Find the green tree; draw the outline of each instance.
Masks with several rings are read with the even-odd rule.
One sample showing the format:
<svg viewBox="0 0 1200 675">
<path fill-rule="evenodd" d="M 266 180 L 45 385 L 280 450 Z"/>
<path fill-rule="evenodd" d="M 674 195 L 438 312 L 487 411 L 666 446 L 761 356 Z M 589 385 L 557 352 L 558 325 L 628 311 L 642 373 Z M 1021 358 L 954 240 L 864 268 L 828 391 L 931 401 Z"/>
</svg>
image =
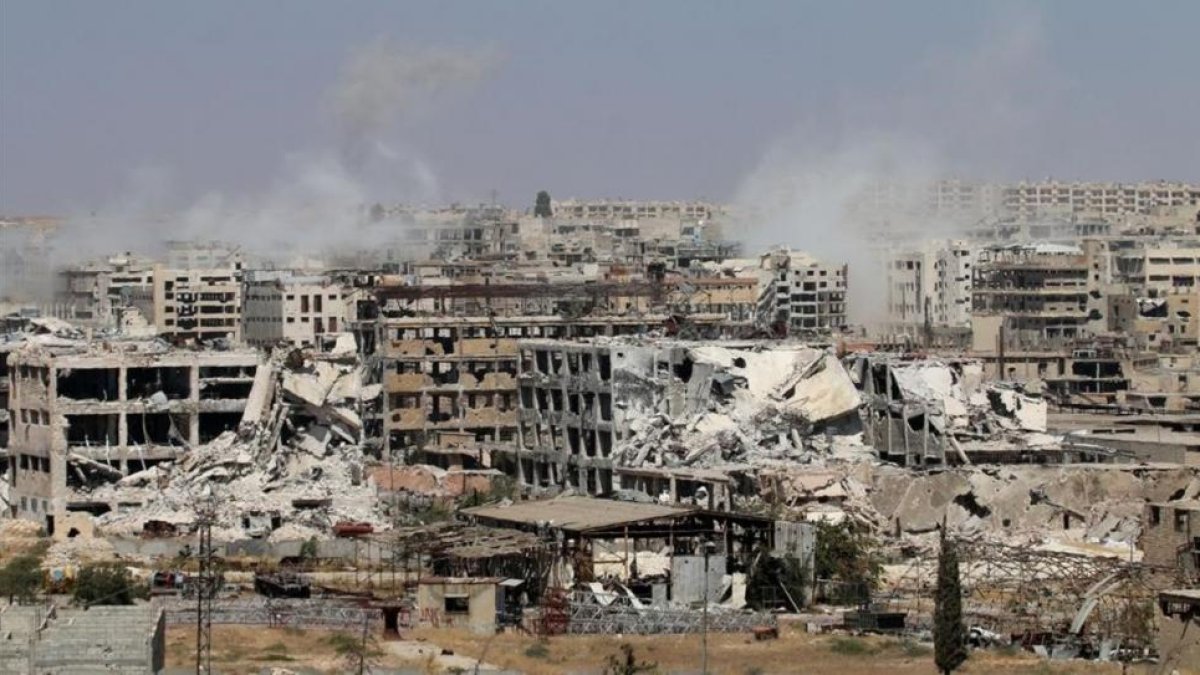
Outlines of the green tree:
<svg viewBox="0 0 1200 675">
<path fill-rule="evenodd" d="M 40 555 L 33 553 L 25 553 L 12 558 L 5 566 L 0 567 L 0 596 L 7 596 L 10 604 L 14 602 L 29 603 L 35 599 L 42 586 L 43 578 Z"/>
<path fill-rule="evenodd" d="M 947 675 L 963 664 L 967 658 L 966 634 L 962 618 L 962 595 L 957 554 L 955 544 L 947 539 L 944 526 L 940 535 L 940 545 L 933 625 L 934 641 L 934 660 L 939 671 Z"/>
<path fill-rule="evenodd" d="M 116 563 L 97 563 L 82 567 L 76 576 L 73 596 L 76 603 L 87 606 L 98 605 L 131 605 L 136 598 L 145 596 L 148 589 L 144 588 L 134 580 L 128 568 Z"/>
<path fill-rule="evenodd" d="M 312 564 L 316 560 L 318 553 L 318 543 L 317 539 L 314 535 L 302 543 L 299 553 L 300 558 L 308 564 Z"/>
<path fill-rule="evenodd" d="M 781 605 L 790 606 L 791 611 L 800 611 L 806 603 L 807 593 L 810 581 L 810 574 L 804 563 L 794 556 L 775 557 L 763 550 L 757 557 L 748 574 L 746 586 L 746 602 L 749 607 L 759 610 L 771 610 Z"/>
<path fill-rule="evenodd" d="M 606 667 L 603 671 L 604 675 L 635 675 L 653 672 L 657 669 L 657 663 L 644 661 L 640 662 L 636 660 L 633 645 L 624 642 L 620 647 L 620 655 L 609 655 L 606 660 Z"/>
<path fill-rule="evenodd" d="M 833 581 L 839 583 L 830 599 L 840 602 L 862 602 L 867 600 L 871 591 L 877 587 L 882 570 L 882 566 L 876 553 L 877 543 L 867 531 L 850 521 L 843 521 L 837 524 L 817 523 L 814 571 L 817 579 Z"/>
<path fill-rule="evenodd" d="M 537 193 L 534 208 L 534 216 L 546 218 L 552 216 L 551 197 L 547 191 L 543 190 Z"/>
</svg>

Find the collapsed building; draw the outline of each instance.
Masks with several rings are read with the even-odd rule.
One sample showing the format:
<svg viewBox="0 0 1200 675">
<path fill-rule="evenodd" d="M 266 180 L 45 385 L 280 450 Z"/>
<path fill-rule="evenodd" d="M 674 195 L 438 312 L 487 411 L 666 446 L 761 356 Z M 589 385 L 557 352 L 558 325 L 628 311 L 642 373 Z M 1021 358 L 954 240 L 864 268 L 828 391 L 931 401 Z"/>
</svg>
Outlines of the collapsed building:
<svg viewBox="0 0 1200 675">
<path fill-rule="evenodd" d="M 344 333 L 330 352 L 306 359 L 305 352 L 278 351 L 269 358 L 253 350 L 175 349 L 161 341 L 131 340 L 87 341 L 58 334 L 28 335 L 5 354 L 12 426 L 8 449 L 12 456 L 6 481 L 8 510 L 16 517 L 38 522 L 50 534 L 69 529 L 71 537 L 92 527 L 84 522 L 92 517 L 104 534 L 158 536 L 191 530 L 206 502 L 213 504 L 217 536 L 226 539 L 267 536 L 287 524 L 324 532 L 341 520 L 376 522 L 375 491 L 366 476 L 363 419 L 379 397 L 380 386 L 366 384 L 366 370 L 358 361 L 352 336 Z"/>
<path fill-rule="evenodd" d="M 830 353 L 813 348 L 730 343 L 719 346 L 674 341 L 598 340 L 583 342 L 531 340 L 521 342 L 518 442 L 514 448 L 501 450 L 492 460 L 525 485 L 567 487 L 587 494 L 606 494 L 616 490 L 636 490 L 656 498 L 665 491 L 671 501 L 700 494 L 727 509 L 732 506 L 731 478 L 738 466 L 769 460 L 785 461 L 806 454 L 806 437 L 843 423 L 853 430 L 859 397 L 844 369 Z"/>
<path fill-rule="evenodd" d="M 42 521 L 50 533 L 67 512 L 81 507 L 70 499 L 71 489 L 88 484 L 98 475 L 114 479 L 167 462 L 176 461 L 186 452 L 239 427 L 260 360 L 258 353 L 246 351 L 208 352 L 173 350 L 160 342 L 130 342 L 49 346 L 35 342 L 9 356 L 10 410 L 14 411 L 9 446 L 13 459 L 11 499 L 17 517 Z"/>
<path fill-rule="evenodd" d="M 1046 461 L 1048 456 L 1061 450 L 1059 440 L 1047 435 L 1047 402 L 1039 396 L 1028 395 L 1020 386 L 1007 384 L 984 384 L 982 366 L 977 360 L 913 359 L 893 356 L 864 354 L 846 357 L 851 376 L 864 398 L 863 421 L 864 441 L 878 450 L 881 457 L 906 466 L 924 466 L 981 462 Z M 1064 461 L 1060 454 L 1055 461 Z"/>
<path fill-rule="evenodd" d="M 382 435 L 385 455 L 421 449 L 436 431 L 473 432 L 480 443 L 512 443 L 516 436 L 516 408 L 517 340 L 535 338 L 575 339 L 596 336 L 635 335 L 672 331 L 693 333 L 699 337 L 717 337 L 729 329 L 728 312 L 737 311 L 733 303 L 718 303 L 727 313 L 690 313 L 691 307 L 710 308 L 696 297 L 705 291 L 691 286 L 681 299 L 688 306 L 684 316 L 668 313 L 665 305 L 674 287 L 660 282 L 552 283 L 465 284 L 442 286 L 379 286 L 375 291 L 379 306 L 361 318 L 355 329 L 364 353 L 377 365 L 384 388 Z"/>
</svg>

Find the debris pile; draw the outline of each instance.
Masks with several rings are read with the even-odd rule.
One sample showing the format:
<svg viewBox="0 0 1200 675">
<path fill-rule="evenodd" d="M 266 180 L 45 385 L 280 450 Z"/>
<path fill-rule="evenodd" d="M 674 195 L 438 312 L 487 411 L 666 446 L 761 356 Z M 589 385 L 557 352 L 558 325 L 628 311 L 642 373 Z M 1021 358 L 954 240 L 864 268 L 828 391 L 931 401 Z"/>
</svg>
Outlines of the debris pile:
<svg viewBox="0 0 1200 675">
<path fill-rule="evenodd" d="M 761 466 L 776 462 L 812 461 L 814 449 L 830 447 L 827 435 L 856 433 L 860 397 L 844 367 L 833 355 L 820 349 L 786 347 L 741 349 L 712 346 L 690 346 L 682 355 L 687 380 L 677 374 L 616 373 L 618 377 L 637 378 L 645 385 L 635 389 L 625 384 L 616 390 L 618 403 L 624 406 L 629 434 L 618 451 L 621 463 L 628 466 L 672 466 L 725 467 L 730 465 Z"/>
<path fill-rule="evenodd" d="M 933 359 L 912 359 L 883 355 L 855 355 L 847 358 L 847 366 L 855 384 L 862 393 L 865 405 L 862 417 L 866 442 L 879 450 L 881 457 L 909 466 L 971 463 L 970 455 L 977 452 L 1059 448 L 1062 439 L 1047 434 L 1047 404 L 1045 400 L 1012 383 L 983 383 L 981 363 L 971 359 L 948 361 Z"/>
<path fill-rule="evenodd" d="M 121 508 L 101 515 L 97 521 L 104 533 L 147 534 L 166 523 L 171 531 L 189 530 L 197 520 L 197 509 L 211 494 L 217 511 L 213 539 L 226 540 L 253 537 L 301 536 L 327 532 L 339 521 L 367 522 L 380 529 L 387 525 L 376 509 L 376 493 L 367 471 L 368 456 L 364 454 L 362 409 L 381 394 L 379 385 L 364 385 L 365 368 L 344 348 L 326 356 L 308 357 L 297 351 L 275 354 L 269 363 L 258 370 L 238 432 L 227 431 L 210 442 L 191 449 L 175 462 L 165 462 L 100 486 L 78 488 L 80 500 L 121 504 Z"/>
</svg>

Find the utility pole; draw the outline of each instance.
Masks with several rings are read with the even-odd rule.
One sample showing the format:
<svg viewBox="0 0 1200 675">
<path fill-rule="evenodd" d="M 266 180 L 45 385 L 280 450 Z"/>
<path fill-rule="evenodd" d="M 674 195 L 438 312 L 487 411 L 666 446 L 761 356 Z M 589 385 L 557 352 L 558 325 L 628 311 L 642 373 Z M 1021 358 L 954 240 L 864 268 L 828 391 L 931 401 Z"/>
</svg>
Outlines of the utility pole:
<svg viewBox="0 0 1200 675">
<path fill-rule="evenodd" d="M 703 543 L 704 565 L 704 573 L 702 607 L 702 660 L 701 675 L 708 675 L 708 647 L 707 643 L 708 621 L 708 593 L 709 563 L 711 554 L 715 548 L 715 543 L 711 541 L 707 541 Z"/>
<path fill-rule="evenodd" d="M 212 540 L 212 526 L 215 519 L 216 501 L 210 495 L 200 503 L 197 509 L 197 522 L 199 539 L 197 553 L 199 572 L 194 586 L 197 600 L 197 612 L 196 671 L 197 675 L 212 675 L 212 661 L 211 657 L 212 637 L 211 631 L 213 607 L 213 598 L 216 593 L 216 577 L 214 571 Z"/>
</svg>

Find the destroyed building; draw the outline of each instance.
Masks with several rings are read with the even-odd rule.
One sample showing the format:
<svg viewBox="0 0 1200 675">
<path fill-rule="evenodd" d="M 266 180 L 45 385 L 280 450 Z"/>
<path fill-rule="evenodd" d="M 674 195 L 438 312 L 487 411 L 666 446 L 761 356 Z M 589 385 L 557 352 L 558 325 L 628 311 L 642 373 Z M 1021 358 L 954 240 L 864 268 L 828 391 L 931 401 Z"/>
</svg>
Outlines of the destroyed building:
<svg viewBox="0 0 1200 675">
<path fill-rule="evenodd" d="M 972 324 L 975 335 L 974 351 L 1044 351 L 1060 349 L 1071 340 L 1092 336 L 1104 324 L 1100 288 L 1107 279 L 1107 261 L 1101 241 L 1085 241 L 1082 247 L 1050 244 L 995 246 L 983 251 L 974 269 L 971 289 L 973 298 Z"/>
<path fill-rule="evenodd" d="M 1139 545 L 1144 554 L 1146 562 L 1167 569 L 1180 571 L 1190 584 L 1200 583 L 1200 500 L 1194 498 L 1160 502 L 1153 502 L 1146 505 L 1143 526 Z"/>
<path fill-rule="evenodd" d="M 1016 385 L 985 384 L 982 363 L 972 359 L 941 360 L 877 355 L 852 355 L 847 357 L 849 371 L 864 400 L 862 419 L 865 442 L 877 449 L 881 457 L 906 466 L 920 466 L 982 462 L 1035 461 L 1064 461 L 1059 441 L 1047 434 L 1047 402 L 1039 396 L 1032 396 Z"/>
<path fill-rule="evenodd" d="M 162 343 L 130 341 L 88 344 L 30 345 L 9 354 L 9 408 L 12 413 L 9 446 L 11 457 L 11 501 L 15 516 L 40 521 L 53 533 L 55 518 L 62 519 L 69 510 L 91 510 L 94 505 L 72 503 L 72 490 L 98 479 L 114 480 L 161 463 L 177 460 L 182 454 L 239 427 L 261 357 L 250 351 L 210 352 L 172 350 Z"/>
<path fill-rule="evenodd" d="M 384 389 L 383 436 L 386 452 L 421 448 L 432 433 L 440 431 L 471 432 L 482 443 L 512 444 L 516 438 L 516 341 L 525 338 L 553 338 L 568 339 L 671 331 L 713 338 L 739 327 L 727 317 L 740 311 L 736 303 L 716 302 L 726 313 L 690 313 L 690 306 L 679 305 L 680 314 L 670 312 L 672 296 L 685 303 L 704 293 L 695 286 L 686 287 L 684 296 L 672 285 L 652 280 L 627 282 L 458 284 L 417 286 L 383 285 L 374 289 L 379 306 L 363 315 L 355 326 L 362 351 L 379 364 Z"/>
<path fill-rule="evenodd" d="M 761 286 L 758 312 L 761 322 L 770 326 L 778 326 L 783 334 L 813 338 L 827 337 L 841 332 L 847 327 L 846 296 L 848 276 L 847 266 L 824 263 L 805 253 L 786 250 L 777 250 L 761 255 L 760 264 L 766 280 Z"/>
<path fill-rule="evenodd" d="M 242 317 L 242 286 L 240 269 L 229 267 L 206 269 L 195 268 L 177 269 L 156 265 L 151 286 L 136 288 L 130 292 L 131 302 L 154 327 L 159 335 L 178 341 L 224 339 L 236 341 L 241 339 Z"/>
<path fill-rule="evenodd" d="M 719 346 L 666 340 L 598 339 L 580 342 L 528 340 L 519 343 L 520 423 L 516 448 L 494 457 L 494 463 L 525 485 L 568 487 L 587 494 L 606 494 L 618 489 L 640 492 L 655 499 L 665 492 L 669 501 L 696 500 L 715 508 L 731 508 L 738 487 L 729 474 L 761 462 L 782 461 L 805 453 L 805 437 L 823 426 L 844 423 L 852 426 L 860 399 L 842 365 L 830 353 L 806 347 L 732 342 Z"/>
</svg>

